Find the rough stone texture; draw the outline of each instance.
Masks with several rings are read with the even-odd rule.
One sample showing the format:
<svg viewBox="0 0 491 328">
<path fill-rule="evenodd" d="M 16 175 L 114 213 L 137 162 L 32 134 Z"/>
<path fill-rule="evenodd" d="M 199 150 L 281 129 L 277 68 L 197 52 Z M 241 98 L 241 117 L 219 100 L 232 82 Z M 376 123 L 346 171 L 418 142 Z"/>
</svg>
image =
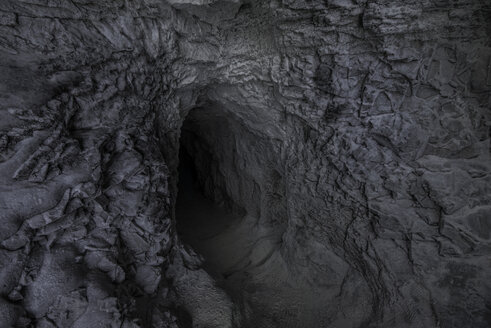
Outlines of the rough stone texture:
<svg viewBox="0 0 491 328">
<path fill-rule="evenodd" d="M 0 326 L 5 327 L 231 327 L 238 326 L 277 327 L 487 327 L 491 325 L 491 162 L 490 154 L 491 44 L 491 5 L 485 1 L 319 0 L 226 1 L 102 0 L 3 0 L 0 4 L 0 221 Z M 253 322 L 202 267 L 202 259 L 180 242 L 175 229 L 173 206 L 176 199 L 179 138 L 184 117 L 189 113 L 190 131 L 183 139 L 184 147 L 193 150 L 200 181 L 209 197 L 245 211 L 257 225 L 275 232 L 271 248 L 301 286 L 316 292 L 315 312 L 283 311 L 282 303 L 269 315 L 276 320 Z"/>
</svg>

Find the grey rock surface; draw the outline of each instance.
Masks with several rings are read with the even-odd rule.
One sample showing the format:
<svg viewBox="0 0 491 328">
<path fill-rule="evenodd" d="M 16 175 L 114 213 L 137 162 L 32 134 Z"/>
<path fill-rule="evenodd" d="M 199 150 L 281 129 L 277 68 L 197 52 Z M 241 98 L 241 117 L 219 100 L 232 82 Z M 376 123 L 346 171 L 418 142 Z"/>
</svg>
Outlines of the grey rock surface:
<svg viewBox="0 0 491 328">
<path fill-rule="evenodd" d="M 1 0 L 0 13 L 0 327 L 491 327 L 491 4 L 485 1 L 403 0 L 125 0 Z M 208 269 L 206 257 L 197 253 L 177 234 L 175 208 L 178 192 L 179 147 L 191 153 L 198 182 L 205 196 L 240 216 L 231 229 L 215 238 L 208 252 L 224 259 L 215 266 L 226 270 L 239 254 L 246 265 L 225 283 Z M 196 223 L 195 233 L 207 228 Z"/>
</svg>

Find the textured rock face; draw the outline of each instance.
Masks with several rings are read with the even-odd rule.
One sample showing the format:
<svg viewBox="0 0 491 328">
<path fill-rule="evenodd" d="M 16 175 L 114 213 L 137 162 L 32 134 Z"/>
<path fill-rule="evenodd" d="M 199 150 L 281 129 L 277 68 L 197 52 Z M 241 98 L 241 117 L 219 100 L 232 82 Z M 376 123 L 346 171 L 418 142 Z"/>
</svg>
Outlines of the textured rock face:
<svg viewBox="0 0 491 328">
<path fill-rule="evenodd" d="M 491 323 L 491 173 L 490 144 L 491 54 L 491 5 L 481 1 L 290 0 L 256 1 L 93 1 L 5 0 L 0 3 L 0 222 L 0 327 L 44 327 L 488 327 Z M 188 117 L 180 143 L 193 155 L 198 178 L 207 196 L 246 213 L 245 226 L 251 226 L 250 235 L 268 230 L 267 259 L 256 263 L 265 282 L 279 280 L 277 286 L 258 285 L 265 291 L 263 299 L 230 296 L 203 268 L 203 260 L 181 242 L 175 230 L 174 205 L 177 195 L 177 172 L 181 125 Z M 256 319 L 254 308 L 268 308 L 268 318 Z M 305 292 L 298 298 L 282 291 L 288 289 Z"/>
</svg>

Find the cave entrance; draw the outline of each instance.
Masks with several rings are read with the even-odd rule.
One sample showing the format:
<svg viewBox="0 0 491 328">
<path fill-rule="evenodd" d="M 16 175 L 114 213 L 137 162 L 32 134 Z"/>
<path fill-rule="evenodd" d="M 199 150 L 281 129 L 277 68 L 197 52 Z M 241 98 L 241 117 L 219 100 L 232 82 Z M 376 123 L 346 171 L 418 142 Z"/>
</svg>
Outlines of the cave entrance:
<svg viewBox="0 0 491 328">
<path fill-rule="evenodd" d="M 278 155 L 278 148 L 272 147 L 272 141 L 254 131 L 237 115 L 217 106 L 194 109 L 187 115 L 181 130 L 178 193 L 176 204 L 176 226 L 180 238 L 204 258 L 204 268 L 227 293 L 240 310 L 244 327 L 312 327 L 307 322 L 312 317 L 311 312 L 314 307 L 322 302 L 312 296 L 312 292 L 299 283 L 296 275 L 289 270 L 289 265 L 282 256 L 283 235 L 286 212 L 286 191 L 278 165 L 274 165 Z"/>
<path fill-rule="evenodd" d="M 224 230 L 230 227 L 240 219 L 241 215 L 235 212 L 222 204 L 217 203 L 210 195 L 205 193 L 203 185 L 200 184 L 199 177 L 199 170 L 196 166 L 195 159 L 190 151 L 181 145 L 180 152 L 178 195 L 176 205 L 176 222 L 178 232 L 184 241 L 192 246 L 199 251 L 203 251 L 204 245 L 210 239 Z M 213 191 L 213 186 L 207 188 Z M 206 256 L 206 254 L 201 255 Z"/>
<path fill-rule="evenodd" d="M 183 241 L 189 245 L 205 259 L 205 268 L 218 280 L 227 279 L 232 273 L 238 271 L 235 267 L 244 255 L 242 250 L 246 250 L 244 238 L 247 234 L 241 226 L 246 212 L 228 196 L 227 185 L 230 178 L 227 174 L 230 170 L 230 161 L 234 158 L 232 141 L 235 137 L 232 130 L 228 129 L 228 119 L 224 113 L 212 109 L 196 108 L 188 114 L 182 126 L 180 139 L 178 195 L 176 202 L 176 225 L 178 233 Z"/>
</svg>

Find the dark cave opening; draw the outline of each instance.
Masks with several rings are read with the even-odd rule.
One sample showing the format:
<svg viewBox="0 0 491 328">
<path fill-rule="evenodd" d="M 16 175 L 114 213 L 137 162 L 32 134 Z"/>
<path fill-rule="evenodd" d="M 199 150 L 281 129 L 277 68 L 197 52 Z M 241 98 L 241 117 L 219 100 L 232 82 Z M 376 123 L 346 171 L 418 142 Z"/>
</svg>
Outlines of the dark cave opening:
<svg viewBox="0 0 491 328">
<path fill-rule="evenodd" d="M 244 326 L 265 327 L 277 326 L 279 322 L 287 324 L 283 311 L 296 311 L 297 304 L 306 304 L 307 310 L 313 305 L 311 293 L 298 283 L 282 256 L 282 236 L 285 230 L 281 224 L 286 217 L 285 196 L 283 179 L 276 166 L 272 164 L 278 157 L 267 139 L 251 131 L 241 118 L 219 106 L 207 106 L 193 109 L 188 113 L 181 129 L 180 141 L 178 193 L 175 210 L 176 226 L 180 239 L 204 258 L 203 267 L 219 286 L 231 299 L 241 313 Z"/>
<path fill-rule="evenodd" d="M 200 184 L 198 170 L 196 166 L 195 160 L 189 150 L 181 145 L 179 157 L 179 171 L 178 194 L 176 205 L 176 221 L 177 229 L 184 241 L 194 246 L 196 242 L 216 233 L 227 227 L 225 218 L 236 215 L 231 210 L 215 202 L 210 196 L 205 194 L 203 185 Z M 225 226 L 221 227 L 222 223 Z M 207 187 L 211 189 L 214 187 Z"/>
<path fill-rule="evenodd" d="M 226 178 L 220 173 L 222 164 L 217 157 L 224 154 L 214 154 L 212 150 L 218 147 L 209 144 L 217 139 L 207 139 L 211 131 L 218 132 L 219 139 L 226 138 L 229 131 L 224 128 L 225 119 L 222 112 L 217 116 L 216 111 L 198 108 L 191 111 L 187 116 L 181 130 L 179 157 L 179 166 L 178 195 L 175 208 L 176 218 L 176 226 L 178 233 L 184 242 L 189 245 L 205 259 L 205 268 L 216 278 L 225 278 L 231 273 L 226 269 L 227 263 L 232 263 L 238 260 L 233 253 L 227 255 L 222 250 L 222 242 L 221 237 L 226 236 L 227 230 L 232 228 L 240 222 L 245 213 L 244 209 L 232 201 L 226 191 Z M 232 148 L 225 148 L 221 152 L 233 152 Z"/>
<path fill-rule="evenodd" d="M 231 172 L 236 173 L 235 163 L 239 156 L 235 147 L 235 138 L 241 138 L 240 133 L 231 126 L 233 119 L 229 113 L 220 108 L 206 107 L 198 107 L 188 113 L 182 125 L 179 146 L 179 173 L 178 196 L 180 204 L 185 200 L 189 202 L 198 201 L 198 195 L 211 202 L 217 207 L 225 209 L 239 215 L 244 215 L 245 211 L 242 205 L 243 199 L 233 198 L 228 187 L 233 177 L 237 183 L 242 183 L 248 177 L 230 176 Z"/>
</svg>

